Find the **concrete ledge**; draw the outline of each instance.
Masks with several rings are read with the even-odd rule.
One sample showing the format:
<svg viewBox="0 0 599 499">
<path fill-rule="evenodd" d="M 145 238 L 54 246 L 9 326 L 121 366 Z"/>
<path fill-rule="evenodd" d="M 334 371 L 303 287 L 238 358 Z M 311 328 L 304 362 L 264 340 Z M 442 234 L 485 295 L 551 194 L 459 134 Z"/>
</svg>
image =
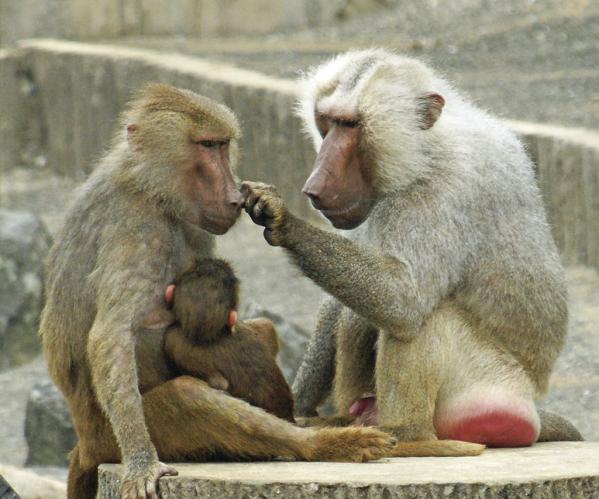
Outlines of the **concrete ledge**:
<svg viewBox="0 0 599 499">
<path fill-rule="evenodd" d="M 538 182 L 544 198 L 549 221 L 564 264 L 570 265 L 581 264 L 599 269 L 599 188 L 599 133 L 584 129 L 562 127 L 515 121 L 505 122 L 520 136 L 527 146 L 529 154 L 537 167 Z"/>
<path fill-rule="evenodd" d="M 23 72 L 31 77 L 31 85 L 36 89 L 33 97 L 12 93 L 5 97 L 0 94 L 0 108 L 12 102 L 10 109 L 22 107 L 33 98 L 36 108 L 32 120 L 43 123 L 40 148 L 44 151 L 48 167 L 57 173 L 82 180 L 110 141 L 118 115 L 134 91 L 149 81 L 160 81 L 190 89 L 230 105 L 239 118 L 244 132 L 241 142 L 242 158 L 238 170 L 239 178 L 248 178 L 276 183 L 292 208 L 298 212 L 315 217 L 299 189 L 309 174 L 315 154 L 310 143 L 301 135 L 299 119 L 293 113 L 297 86 L 293 81 L 274 78 L 260 73 L 187 56 L 114 46 L 49 40 L 22 41 L 19 54 L 23 61 Z M 7 81 L 16 79 L 12 52 L 6 52 L 0 60 L 0 72 Z M 11 167 L 15 153 L 5 156 L 0 151 L 0 171 Z M 20 139 L 13 128 L 7 129 L 2 143 Z"/>
<path fill-rule="evenodd" d="M 19 52 L 0 52 L 0 75 L 6 91 L 0 94 L 0 108 L 9 110 L 0 121 L 0 155 L 0 172 L 13 167 L 16 159 L 32 157 L 58 174 L 82 180 L 108 143 L 118 114 L 133 91 L 148 81 L 160 81 L 186 87 L 226 103 L 239 116 L 244 135 L 240 144 L 243 152 L 238 174 L 240 178 L 260 180 L 276 184 L 292 210 L 304 217 L 317 218 L 300 190 L 310 171 L 315 154 L 309 141 L 302 135 L 301 124 L 292 111 L 298 88 L 296 82 L 194 57 L 117 46 L 48 40 L 24 41 Z M 538 178 L 555 238 L 565 265 L 584 264 L 599 270 L 599 133 L 587 130 L 511 121 L 507 124 L 522 137 L 537 168 Z"/>
<path fill-rule="evenodd" d="M 56 479 L 43 476 L 31 470 L 3 464 L 0 464 L 0 478 L 4 477 L 21 499 L 61 499 L 66 497 L 66 484 L 62 481 Z M 9 493 L 7 496 L 1 494 L 2 499 L 15 499 Z"/>
<path fill-rule="evenodd" d="M 525 449 L 492 449 L 477 457 L 451 458 L 398 458 L 363 464 L 291 462 L 176 464 L 180 476 L 160 479 L 161 497 L 185 499 L 205 497 L 258 498 L 431 498 L 435 497 L 454 498 L 569 498 L 587 499 L 599 496 L 599 442 L 555 442 L 539 444 Z M 101 465 L 100 470 L 100 499 L 118 498 L 122 469 L 121 465 Z"/>
</svg>

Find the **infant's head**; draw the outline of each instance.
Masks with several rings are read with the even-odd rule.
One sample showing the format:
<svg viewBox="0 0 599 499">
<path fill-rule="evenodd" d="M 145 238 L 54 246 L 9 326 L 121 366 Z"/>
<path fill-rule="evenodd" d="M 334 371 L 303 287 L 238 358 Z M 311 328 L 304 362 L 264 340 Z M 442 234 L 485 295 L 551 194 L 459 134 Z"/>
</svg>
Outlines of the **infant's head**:
<svg viewBox="0 0 599 499">
<path fill-rule="evenodd" d="M 173 311 L 177 320 L 181 325 L 185 333 L 192 336 L 199 341 L 210 341 L 230 332 L 237 319 L 238 294 L 239 282 L 229 264 L 223 260 L 217 259 L 203 259 L 198 261 L 192 270 L 184 274 L 176 284 L 173 302 Z"/>
</svg>

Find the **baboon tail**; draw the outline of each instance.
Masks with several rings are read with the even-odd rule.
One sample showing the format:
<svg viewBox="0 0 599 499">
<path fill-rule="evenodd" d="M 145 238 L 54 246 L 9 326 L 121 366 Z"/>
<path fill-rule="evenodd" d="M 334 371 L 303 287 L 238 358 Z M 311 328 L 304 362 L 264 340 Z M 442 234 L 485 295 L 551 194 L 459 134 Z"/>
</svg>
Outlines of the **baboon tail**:
<svg viewBox="0 0 599 499">
<path fill-rule="evenodd" d="M 400 442 L 393 449 L 391 453 L 391 457 L 448 457 L 471 456 L 476 456 L 481 454 L 485 448 L 485 445 L 455 440 L 430 440 L 426 441 Z"/>
<path fill-rule="evenodd" d="M 538 410 L 541 426 L 538 442 L 559 441 L 583 441 L 584 439 L 580 433 L 573 424 L 561 416 L 553 413 L 542 410 Z"/>
<path fill-rule="evenodd" d="M 69 454 L 70 459 L 67 486 L 67 499 L 94 499 L 96 495 L 98 483 L 98 472 L 96 466 L 89 469 L 83 469 L 80 464 L 79 450 L 77 446 Z"/>
</svg>

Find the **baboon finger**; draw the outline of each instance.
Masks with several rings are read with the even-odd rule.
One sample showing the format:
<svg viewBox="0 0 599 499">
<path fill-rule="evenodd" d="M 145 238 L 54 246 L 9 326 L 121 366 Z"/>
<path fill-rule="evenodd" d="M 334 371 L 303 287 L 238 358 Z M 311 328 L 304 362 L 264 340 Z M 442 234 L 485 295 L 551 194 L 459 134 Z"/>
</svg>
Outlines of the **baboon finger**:
<svg viewBox="0 0 599 499">
<path fill-rule="evenodd" d="M 156 488 L 155 484 L 153 480 L 146 480 L 145 483 L 146 487 L 145 488 L 145 493 L 147 498 L 152 499 L 158 499 Z"/>
<path fill-rule="evenodd" d="M 267 207 L 267 199 L 266 201 L 264 197 L 260 197 L 257 201 L 253 207 L 252 211 L 253 213 L 253 217 L 251 218 L 254 218 L 258 220 L 262 220 L 266 214 L 265 210 Z"/>
<path fill-rule="evenodd" d="M 263 214 L 268 217 L 273 218 L 275 215 L 275 210 L 273 207 L 273 203 L 275 202 L 274 198 L 270 197 L 271 198 L 267 198 L 264 202 L 264 206 L 262 210 Z"/>
<path fill-rule="evenodd" d="M 276 242 L 274 238 L 274 234 L 272 229 L 266 228 L 263 233 L 265 239 L 270 245 L 275 246 Z"/>
<path fill-rule="evenodd" d="M 250 181 L 244 181 L 241 183 L 240 190 L 241 193 L 246 199 L 252 191 L 255 183 Z"/>
<path fill-rule="evenodd" d="M 247 196 L 244 203 L 244 207 L 247 213 L 251 215 L 251 211 L 252 211 L 254 206 L 259 198 L 258 194 L 254 192 L 250 192 Z"/>
</svg>

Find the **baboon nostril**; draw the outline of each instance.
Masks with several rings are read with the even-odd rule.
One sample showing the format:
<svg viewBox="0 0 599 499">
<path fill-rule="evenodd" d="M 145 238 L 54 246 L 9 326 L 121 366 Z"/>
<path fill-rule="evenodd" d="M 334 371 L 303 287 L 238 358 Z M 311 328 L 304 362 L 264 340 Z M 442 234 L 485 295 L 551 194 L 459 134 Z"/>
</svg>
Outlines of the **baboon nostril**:
<svg viewBox="0 0 599 499">
<path fill-rule="evenodd" d="M 318 210 L 322 208 L 321 198 L 319 193 L 312 192 L 308 190 L 303 192 L 310 198 L 311 203 L 314 208 Z"/>
<path fill-rule="evenodd" d="M 236 208 L 237 208 L 241 207 L 244 201 L 244 198 L 241 192 L 237 191 L 234 195 L 231 196 L 229 201 L 230 205 Z"/>
<path fill-rule="evenodd" d="M 315 201 L 316 201 L 320 198 L 319 197 L 318 193 L 313 192 L 310 188 L 306 188 L 306 187 L 301 191 L 305 194 L 311 199 Z"/>
</svg>

